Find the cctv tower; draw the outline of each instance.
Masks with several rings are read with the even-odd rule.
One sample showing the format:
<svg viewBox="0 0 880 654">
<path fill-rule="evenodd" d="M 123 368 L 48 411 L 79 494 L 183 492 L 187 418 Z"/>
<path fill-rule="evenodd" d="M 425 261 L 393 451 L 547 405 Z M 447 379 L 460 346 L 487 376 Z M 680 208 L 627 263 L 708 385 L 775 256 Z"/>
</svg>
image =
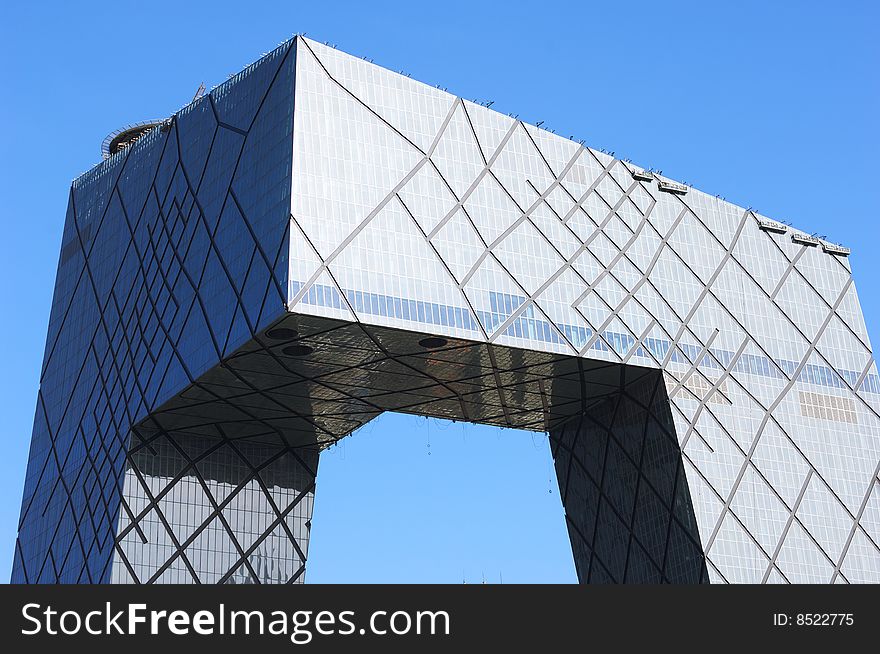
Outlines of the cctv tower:
<svg viewBox="0 0 880 654">
<path fill-rule="evenodd" d="M 579 580 L 583 582 L 880 582 L 880 382 L 848 262 L 849 250 L 528 124 L 298 36 L 165 120 L 119 132 L 105 143 L 105 160 L 73 182 L 63 235 L 14 559 L 13 582 L 252 583 L 303 582 L 320 452 L 386 410 L 548 433 Z"/>
</svg>

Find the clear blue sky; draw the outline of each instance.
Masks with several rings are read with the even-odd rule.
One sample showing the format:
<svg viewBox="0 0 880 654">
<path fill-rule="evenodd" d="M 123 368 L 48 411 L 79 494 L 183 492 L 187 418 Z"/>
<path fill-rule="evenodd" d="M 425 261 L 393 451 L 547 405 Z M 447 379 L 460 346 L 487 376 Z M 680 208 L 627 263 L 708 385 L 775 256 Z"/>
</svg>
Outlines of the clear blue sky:
<svg viewBox="0 0 880 654">
<path fill-rule="evenodd" d="M 472 99 L 494 99 L 496 109 L 555 129 L 736 202 L 852 247 L 856 281 L 873 344 L 880 344 L 880 302 L 878 118 L 880 111 L 878 2 L 553 2 L 317 2 L 116 2 L 8 3 L 0 28 L 0 50 L 4 64 L 0 115 L 0 189 L 3 366 L 0 459 L 0 580 L 8 580 L 51 296 L 70 180 L 97 162 L 103 136 L 128 122 L 166 116 L 188 102 L 202 80 L 210 88 L 297 31 Z M 308 577 L 312 581 L 575 581 L 574 570 L 545 436 L 387 414 L 322 456 Z"/>
</svg>

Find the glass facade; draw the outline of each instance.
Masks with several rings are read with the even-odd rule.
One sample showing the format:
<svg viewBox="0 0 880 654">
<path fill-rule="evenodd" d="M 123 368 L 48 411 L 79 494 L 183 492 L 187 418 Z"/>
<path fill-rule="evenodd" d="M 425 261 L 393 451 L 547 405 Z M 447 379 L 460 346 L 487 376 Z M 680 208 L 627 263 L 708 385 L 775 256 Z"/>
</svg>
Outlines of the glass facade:
<svg viewBox="0 0 880 654">
<path fill-rule="evenodd" d="M 131 446 L 116 537 L 117 545 L 112 568 L 111 583 L 284 583 L 301 581 L 304 574 L 318 451 L 284 447 L 255 441 L 159 432 L 149 435 L 140 432 Z"/>
<path fill-rule="evenodd" d="M 709 579 L 691 497 L 662 376 L 656 370 L 635 378 L 622 380 L 619 391 L 607 397 L 586 412 L 551 433 L 551 443 L 577 571 L 580 579 L 588 583 L 707 583 Z"/>
<path fill-rule="evenodd" d="M 297 36 L 74 182 L 65 226 L 12 577 L 25 582 L 302 582 L 319 451 L 386 410 L 548 432 L 579 575 L 582 582 L 880 582 L 880 383 L 845 250 L 735 205 L 318 43 Z"/>
<path fill-rule="evenodd" d="M 134 487 L 131 471 L 137 469 L 139 459 L 128 453 L 137 441 L 132 428 L 145 422 L 156 431 L 151 414 L 183 391 L 195 394 L 201 377 L 283 313 L 286 298 L 287 220 L 289 213 L 295 55 L 289 42 L 257 62 L 73 183 L 63 237 L 28 466 L 12 578 L 16 582 L 104 582 L 121 578 L 113 563 L 125 553 L 125 537 L 118 543 L 126 503 L 144 507 L 143 521 L 156 518 L 140 500 L 145 489 Z"/>
</svg>

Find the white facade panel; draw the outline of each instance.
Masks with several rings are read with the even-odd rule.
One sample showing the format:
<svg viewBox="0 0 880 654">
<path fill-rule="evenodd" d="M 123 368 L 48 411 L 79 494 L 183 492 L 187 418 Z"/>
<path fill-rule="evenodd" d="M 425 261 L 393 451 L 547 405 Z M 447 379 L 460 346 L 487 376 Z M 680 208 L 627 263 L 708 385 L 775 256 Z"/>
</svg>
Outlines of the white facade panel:
<svg viewBox="0 0 880 654">
<path fill-rule="evenodd" d="M 732 581 L 835 581 L 848 570 L 847 550 L 873 563 L 859 565 L 853 579 L 879 581 L 877 464 L 880 459 L 880 382 L 846 258 L 791 239 L 800 230 L 770 231 L 760 228 L 768 218 L 662 177 L 636 180 L 638 167 L 304 38 L 297 49 L 293 175 L 289 310 L 472 340 L 665 370 L 677 434 L 712 579 Z"/>
</svg>

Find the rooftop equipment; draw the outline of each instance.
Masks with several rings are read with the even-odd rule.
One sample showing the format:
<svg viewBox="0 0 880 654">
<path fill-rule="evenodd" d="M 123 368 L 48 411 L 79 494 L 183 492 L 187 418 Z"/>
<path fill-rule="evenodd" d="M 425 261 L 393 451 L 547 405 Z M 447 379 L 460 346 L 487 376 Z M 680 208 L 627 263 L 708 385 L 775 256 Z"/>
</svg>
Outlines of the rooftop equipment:
<svg viewBox="0 0 880 654">
<path fill-rule="evenodd" d="M 850 255 L 851 249 L 847 247 L 823 241 L 822 243 L 822 247 L 825 252 L 837 256 L 841 256 L 846 257 Z"/>
<path fill-rule="evenodd" d="M 658 179 L 658 186 L 661 191 L 663 191 L 679 195 L 684 195 L 688 193 L 688 188 L 686 185 L 664 180 Z"/>
<path fill-rule="evenodd" d="M 782 234 L 788 232 L 788 226 L 782 223 L 772 220 L 764 218 L 757 218 L 759 228 L 765 231 Z"/>
<path fill-rule="evenodd" d="M 814 236 L 796 232 L 791 236 L 793 242 L 804 245 L 812 247 L 818 246 L 821 243 L 820 239 Z"/>
</svg>

